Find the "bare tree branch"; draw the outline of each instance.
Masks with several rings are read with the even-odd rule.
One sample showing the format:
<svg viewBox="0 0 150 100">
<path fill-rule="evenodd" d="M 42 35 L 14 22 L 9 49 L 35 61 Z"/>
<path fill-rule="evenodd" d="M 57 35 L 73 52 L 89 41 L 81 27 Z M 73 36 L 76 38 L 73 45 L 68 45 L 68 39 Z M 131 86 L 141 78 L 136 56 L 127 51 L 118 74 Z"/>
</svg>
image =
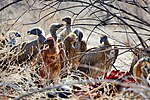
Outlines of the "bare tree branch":
<svg viewBox="0 0 150 100">
<path fill-rule="evenodd" d="M 1 11 L 10 6 L 18 2 L 22 1 L 24 0 L 18 0 L 14 1 L 1 8 L 0 7 L 0 11 Z"/>
</svg>

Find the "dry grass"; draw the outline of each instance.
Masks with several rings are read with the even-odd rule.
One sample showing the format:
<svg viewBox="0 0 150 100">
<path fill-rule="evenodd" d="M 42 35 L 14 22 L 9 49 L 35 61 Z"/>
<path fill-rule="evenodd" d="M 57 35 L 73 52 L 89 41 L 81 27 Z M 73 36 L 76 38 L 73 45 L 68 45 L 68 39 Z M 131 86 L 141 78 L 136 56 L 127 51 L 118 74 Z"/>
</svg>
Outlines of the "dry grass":
<svg viewBox="0 0 150 100">
<path fill-rule="evenodd" d="M 0 79 L 0 98 L 2 99 L 7 98 L 17 99 L 15 100 L 24 99 L 47 99 L 52 98 L 59 99 L 63 99 L 63 97 L 67 97 L 68 99 L 75 100 L 83 100 L 87 99 L 91 100 L 96 99 L 94 100 L 105 99 L 126 99 L 148 99 L 149 97 L 150 89 L 147 87 L 142 86 L 135 83 L 130 83 L 130 84 L 119 82 L 121 81 L 99 79 L 101 78 L 94 79 L 90 77 L 82 72 L 78 71 L 74 72 L 68 70 L 70 66 L 65 66 L 66 70 L 65 68 L 60 75 L 58 83 L 50 83 L 49 80 L 43 79 L 39 76 L 35 70 L 33 70 L 33 67 L 36 68 L 41 66 L 37 65 L 31 66 L 31 64 L 25 64 L 21 67 L 22 66 L 16 66 L 8 65 L 9 68 L 1 73 L 0 74 L 1 78 Z M 31 69 L 32 66 L 32 71 Z"/>
</svg>

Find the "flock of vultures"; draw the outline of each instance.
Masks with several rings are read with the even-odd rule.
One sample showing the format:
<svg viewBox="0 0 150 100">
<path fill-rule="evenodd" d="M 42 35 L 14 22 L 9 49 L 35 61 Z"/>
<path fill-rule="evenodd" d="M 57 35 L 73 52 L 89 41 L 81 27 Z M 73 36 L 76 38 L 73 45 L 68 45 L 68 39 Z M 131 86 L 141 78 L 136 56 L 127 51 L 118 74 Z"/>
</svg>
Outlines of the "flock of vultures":
<svg viewBox="0 0 150 100">
<path fill-rule="evenodd" d="M 18 44 L 16 44 L 16 38 L 22 37 L 20 33 L 15 31 L 11 31 L 8 33 L 10 37 L 6 37 L 3 33 L 0 38 L 0 51 L 6 51 L 0 53 L 0 70 L 3 71 L 8 70 L 10 66 L 20 66 L 22 67 L 27 65 L 34 66 L 36 65 L 36 67 L 31 67 L 31 70 L 33 70 L 37 72 L 40 77 L 44 79 L 51 80 L 50 82 L 52 82 L 57 83 L 60 75 L 63 71 L 61 70 L 68 67 L 66 66 L 72 66 L 68 69 L 66 70 L 75 71 L 80 71 L 91 77 L 95 78 L 100 77 L 101 79 L 105 79 L 108 71 L 109 72 L 110 72 L 117 58 L 119 52 L 119 48 L 118 47 L 113 45 L 108 41 L 108 37 L 105 35 L 101 36 L 99 41 L 100 45 L 96 47 L 88 49 L 87 48 L 87 44 L 83 39 L 83 35 L 84 35 L 83 31 L 79 28 L 74 28 L 73 30 L 71 23 L 71 17 L 67 16 L 61 20 L 67 24 L 52 23 L 50 26 L 50 32 L 46 37 L 43 29 L 39 27 L 35 27 L 27 31 L 28 36 L 29 35 L 36 35 L 37 39 L 31 41 Z M 134 76 L 135 81 L 139 84 L 145 85 L 146 86 L 150 86 L 150 52 L 145 52 L 142 48 L 138 48 L 140 49 L 133 50 L 134 54 L 134 56 L 129 73 Z M 59 35 L 57 34 L 57 30 L 63 26 L 67 27 L 65 29 L 61 31 Z M 9 50 L 4 50 L 7 48 Z"/>
</svg>

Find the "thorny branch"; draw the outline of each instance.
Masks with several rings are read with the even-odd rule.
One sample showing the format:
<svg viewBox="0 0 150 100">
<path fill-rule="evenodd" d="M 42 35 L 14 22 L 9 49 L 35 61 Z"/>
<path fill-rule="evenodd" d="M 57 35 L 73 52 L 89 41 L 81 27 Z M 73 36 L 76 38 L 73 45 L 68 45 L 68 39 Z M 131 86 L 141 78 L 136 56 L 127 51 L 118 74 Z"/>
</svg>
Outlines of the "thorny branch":
<svg viewBox="0 0 150 100">
<path fill-rule="evenodd" d="M 94 3 L 90 2 L 88 2 L 80 0 L 57 0 L 61 2 L 65 2 L 69 1 L 72 2 L 76 2 L 89 5 L 97 9 L 100 9 L 100 11 L 103 11 L 107 13 L 112 14 L 110 15 L 118 19 L 124 24 L 130 28 L 133 32 L 134 33 L 135 33 L 141 43 L 141 44 L 144 48 L 148 48 L 148 45 L 145 43 L 143 43 L 144 40 L 143 39 L 131 25 L 126 22 L 127 21 L 123 19 L 125 19 L 135 22 L 140 23 L 146 26 L 150 26 L 150 24 L 146 21 L 144 19 L 140 18 L 137 16 L 133 14 L 128 12 L 129 11 L 126 11 L 123 9 L 118 8 L 108 3 L 104 3 L 106 2 L 100 0 L 96 0 Z M 129 18 L 125 18 L 125 17 L 123 18 L 113 13 L 109 10 L 108 10 L 106 6 L 107 6 L 116 10 L 121 11 L 121 12 L 126 14 L 136 19 L 138 20 L 133 20 Z M 96 5 L 96 3 L 98 3 L 101 5 Z M 135 5 L 137 6 L 136 2 Z"/>
<path fill-rule="evenodd" d="M 146 32 L 150 32 L 149 28 L 150 24 L 150 22 L 149 22 L 143 18 L 142 18 L 137 15 L 132 13 L 125 9 L 124 9 L 120 6 L 115 5 L 115 2 L 119 2 L 123 3 L 136 7 L 140 8 L 142 11 L 147 13 L 149 15 L 148 4 L 146 1 L 143 1 L 145 5 L 140 4 L 139 2 L 134 0 L 129 2 L 130 1 L 126 1 L 118 0 L 119 1 L 111 0 L 89 0 L 83 1 L 85 0 L 52 0 L 54 1 L 48 0 L 40 0 L 38 1 L 35 2 L 41 2 L 39 3 L 43 6 L 40 6 L 34 9 L 32 5 L 28 3 L 28 5 L 31 5 L 21 16 L 16 19 L 16 20 L 8 30 L 15 25 L 18 20 L 26 13 L 28 13 L 28 11 L 39 11 L 39 19 L 33 22 L 25 23 L 22 24 L 23 26 L 26 25 L 36 24 L 43 20 L 45 20 L 45 22 L 55 16 L 56 13 L 61 11 L 70 13 L 76 18 L 74 18 L 72 26 L 76 26 L 79 27 L 79 26 L 87 30 L 90 30 L 90 33 L 87 39 L 87 42 L 93 32 L 97 32 L 93 30 L 97 29 L 101 31 L 102 31 L 101 26 L 117 26 L 115 25 L 122 26 L 126 26 L 131 29 L 132 32 L 127 32 L 126 30 L 126 34 L 131 35 L 129 34 L 135 34 L 139 40 L 141 44 L 144 48 L 148 48 L 147 42 L 146 44 L 142 36 L 143 32 L 141 35 L 136 29 L 138 29 Z M 0 11 L 6 8 L 11 5 L 21 1 L 23 0 L 17 0 L 3 7 Z M 67 2 L 72 3 L 72 6 L 70 6 L 60 7 Z M 45 11 L 50 11 L 49 13 L 45 13 L 45 14 L 41 16 L 41 13 Z M 73 9 L 79 9 L 79 8 L 81 9 L 77 12 L 73 12 L 75 11 L 69 9 Z M 89 26 L 93 27 L 93 29 L 89 29 L 84 27 L 85 26 Z M 86 23 L 89 21 L 95 21 L 95 23 Z M 85 13 L 85 15 L 81 18 L 79 17 L 84 13 Z M 132 37 L 130 36 L 130 38 L 134 41 Z M 119 21 L 113 21 L 117 19 Z M 74 3 L 79 3 L 75 5 L 74 4 Z M 103 32 L 106 34 L 108 34 L 109 33 Z M 116 11 L 109 10 L 112 9 Z M 76 23 L 77 21 L 81 23 Z M 98 13 L 102 13 L 102 15 L 100 14 Z M 138 25 L 142 25 L 142 27 L 140 26 Z M 144 36 L 148 36 L 150 35 L 146 35 Z M 84 12 L 89 12 L 87 13 Z M 81 22 L 83 21 L 84 23 Z"/>
<path fill-rule="evenodd" d="M 18 0 L 14 1 L 1 8 L 0 7 L 0 11 L 1 11 L 10 6 L 18 2 L 22 1 L 24 0 Z"/>
</svg>

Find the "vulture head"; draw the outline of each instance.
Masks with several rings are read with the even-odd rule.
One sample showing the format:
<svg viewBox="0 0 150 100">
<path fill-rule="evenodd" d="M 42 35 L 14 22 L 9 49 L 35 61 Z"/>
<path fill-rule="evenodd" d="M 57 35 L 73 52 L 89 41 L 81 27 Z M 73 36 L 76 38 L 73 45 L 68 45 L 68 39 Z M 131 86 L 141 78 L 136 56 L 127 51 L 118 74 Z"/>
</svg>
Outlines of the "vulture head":
<svg viewBox="0 0 150 100">
<path fill-rule="evenodd" d="M 37 35 L 38 36 L 38 40 L 42 45 L 45 40 L 45 33 L 43 29 L 39 27 L 34 27 L 36 28 L 33 28 L 27 31 L 27 34 L 30 35 Z"/>
<path fill-rule="evenodd" d="M 83 38 L 83 32 L 80 28 L 76 28 L 73 32 L 75 33 L 78 38 L 78 42 L 75 43 L 75 47 L 78 48 L 79 52 L 83 52 L 87 49 L 87 45 L 85 41 L 81 39 Z"/>
<path fill-rule="evenodd" d="M 50 26 L 50 32 L 53 33 L 55 32 L 56 34 L 56 31 L 61 27 L 65 25 L 57 23 L 52 23 Z"/>
<path fill-rule="evenodd" d="M 44 42 L 44 44 L 46 44 L 50 47 L 48 48 L 53 48 L 55 44 L 55 42 L 53 38 L 54 37 L 51 37 L 47 38 Z"/>
<path fill-rule="evenodd" d="M 78 37 L 77 36 L 75 33 L 71 32 L 67 37 L 66 35 L 65 42 L 67 39 L 67 43 L 71 43 L 72 44 L 76 42 L 77 42 Z"/>
<path fill-rule="evenodd" d="M 21 37 L 21 34 L 19 32 L 15 31 L 10 31 L 9 34 L 9 38 L 12 39 L 17 37 Z"/>
<path fill-rule="evenodd" d="M 15 31 L 8 31 L 10 32 L 5 33 L 9 35 L 9 38 L 7 40 L 8 44 L 6 44 L 10 47 L 11 47 L 16 44 L 17 40 L 16 39 L 17 37 L 21 37 L 21 34 L 19 32 Z"/>
<path fill-rule="evenodd" d="M 49 52 L 53 54 L 54 53 L 56 53 L 56 50 L 57 46 L 55 41 L 53 37 L 51 37 L 47 38 L 44 42 L 45 46 L 45 49 L 46 47 L 48 51 L 49 49 Z"/>
<path fill-rule="evenodd" d="M 45 36 L 45 33 L 43 29 L 39 27 L 36 27 L 27 31 L 27 34 L 32 35 L 42 36 L 40 35 Z"/>
<path fill-rule="evenodd" d="M 57 23 L 56 23 L 54 23 L 50 25 L 50 32 L 52 36 L 55 40 L 56 42 L 57 38 L 56 31 L 61 27 L 65 25 Z"/>
<path fill-rule="evenodd" d="M 71 17 L 69 16 L 67 16 L 63 18 L 62 21 L 66 22 L 66 24 L 71 24 Z"/>
<path fill-rule="evenodd" d="M 74 32 L 77 36 L 80 42 L 82 40 L 83 36 L 83 31 L 80 29 L 78 28 L 74 30 Z"/>
<path fill-rule="evenodd" d="M 100 43 L 102 43 L 106 41 L 108 40 L 106 39 L 108 39 L 106 35 L 105 35 L 101 37 L 100 38 Z"/>
</svg>

